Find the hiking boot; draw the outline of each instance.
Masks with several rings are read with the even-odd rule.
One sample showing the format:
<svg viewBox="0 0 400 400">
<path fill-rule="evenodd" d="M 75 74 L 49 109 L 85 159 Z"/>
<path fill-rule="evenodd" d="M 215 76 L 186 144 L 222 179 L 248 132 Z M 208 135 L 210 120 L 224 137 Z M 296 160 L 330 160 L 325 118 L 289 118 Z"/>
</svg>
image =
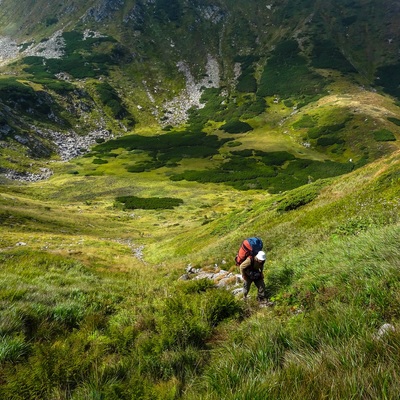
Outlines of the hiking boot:
<svg viewBox="0 0 400 400">
<path fill-rule="evenodd" d="M 261 300 L 263 301 L 259 301 L 259 306 L 262 307 L 272 307 L 274 304 L 274 302 L 267 300 Z"/>
</svg>

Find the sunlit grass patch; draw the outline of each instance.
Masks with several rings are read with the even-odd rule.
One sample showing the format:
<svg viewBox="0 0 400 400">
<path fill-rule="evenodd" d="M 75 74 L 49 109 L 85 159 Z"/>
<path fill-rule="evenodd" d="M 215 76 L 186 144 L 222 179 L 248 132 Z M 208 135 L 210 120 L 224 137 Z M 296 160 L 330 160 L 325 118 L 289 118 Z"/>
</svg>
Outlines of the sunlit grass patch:
<svg viewBox="0 0 400 400">
<path fill-rule="evenodd" d="M 0 336 L 0 363 L 7 361 L 16 362 L 27 355 L 29 351 L 30 347 L 28 343 L 27 344 L 23 338 L 17 336 L 13 337 L 4 336 Z"/>
</svg>

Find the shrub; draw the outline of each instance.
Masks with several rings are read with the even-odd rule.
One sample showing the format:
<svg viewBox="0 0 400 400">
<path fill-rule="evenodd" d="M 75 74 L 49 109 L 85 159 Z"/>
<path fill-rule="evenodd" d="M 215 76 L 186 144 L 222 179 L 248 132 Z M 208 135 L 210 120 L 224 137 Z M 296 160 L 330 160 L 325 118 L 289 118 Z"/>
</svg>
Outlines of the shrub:
<svg viewBox="0 0 400 400">
<path fill-rule="evenodd" d="M 251 72 L 247 72 L 247 74 L 242 74 L 239 78 L 238 82 L 237 87 L 236 87 L 239 92 L 250 93 L 255 93 L 257 90 L 257 82 L 253 75 L 252 76 Z"/>
<path fill-rule="evenodd" d="M 285 99 L 287 100 L 283 100 L 285 101 L 283 102 L 286 107 L 291 108 L 295 105 L 294 101 L 291 99 Z"/>
<path fill-rule="evenodd" d="M 106 82 L 96 85 L 96 91 L 99 96 L 101 101 L 110 111 L 113 117 L 120 119 L 124 117 L 128 114 L 127 110 L 121 105 L 121 100 L 115 90 L 111 85 Z"/>
<path fill-rule="evenodd" d="M 142 198 L 134 196 L 122 196 L 116 198 L 116 201 L 124 204 L 124 209 L 172 209 L 182 204 L 183 204 L 183 200 L 178 198 L 171 198 L 167 197 L 161 198 L 157 197 L 147 198 Z"/>
<path fill-rule="evenodd" d="M 227 146 L 230 147 L 238 147 L 242 145 L 242 143 L 238 141 L 231 141 L 227 143 Z"/>
<path fill-rule="evenodd" d="M 386 129 L 380 129 L 382 130 L 375 131 L 373 132 L 374 138 L 375 140 L 379 142 L 392 141 L 396 141 L 396 138 L 392 132 Z"/>
<path fill-rule="evenodd" d="M 392 117 L 389 117 L 387 118 L 388 120 L 389 121 L 399 126 L 400 126 L 400 119 Z"/>
<path fill-rule="evenodd" d="M 107 164 L 108 162 L 107 160 L 99 159 L 100 158 L 96 158 L 91 162 L 94 164 L 99 164 L 99 165 L 103 164 Z"/>
<path fill-rule="evenodd" d="M 59 80 L 42 77 L 41 78 L 40 75 L 33 78 L 32 77 L 32 82 L 40 84 L 45 86 L 47 89 L 52 90 L 56 92 L 61 94 L 65 94 L 75 89 L 75 87 L 72 83 L 65 81 L 61 81 Z"/>
<path fill-rule="evenodd" d="M 288 211 L 296 209 L 311 202 L 319 195 L 320 191 L 324 184 L 324 181 L 319 181 L 315 183 L 303 186 L 297 189 L 291 191 L 286 194 L 279 202 L 277 207 L 277 211 Z"/>
<path fill-rule="evenodd" d="M 266 110 L 267 106 L 267 104 L 264 98 L 259 96 L 257 96 L 255 100 L 245 104 L 245 108 L 243 112 L 243 118 L 247 119 L 258 115 L 262 113 Z"/>
<path fill-rule="evenodd" d="M 241 120 L 232 120 L 221 126 L 221 130 L 222 129 L 226 132 L 234 134 L 239 133 L 244 133 L 253 130 L 253 129 L 248 123 L 240 121 Z"/>
<path fill-rule="evenodd" d="M 97 49 L 97 45 L 104 42 L 113 43 L 116 41 L 110 37 L 90 38 L 83 39 L 83 34 L 76 31 L 62 33 L 66 44 L 65 49 L 65 55 L 60 59 L 47 59 L 45 64 L 42 57 L 25 57 L 21 62 L 28 65 L 24 70 L 29 73 L 33 74 L 35 78 L 54 78 L 54 75 L 60 72 L 65 72 L 71 75 L 75 78 L 81 79 L 89 77 L 95 77 L 101 74 L 108 75 L 108 65 L 116 62 L 112 56 L 115 46 L 108 52 L 104 54 L 104 48 L 100 54 Z"/>
<path fill-rule="evenodd" d="M 45 20 L 45 24 L 46 26 L 50 26 L 58 23 L 58 18 L 56 17 L 50 17 Z"/>
<path fill-rule="evenodd" d="M 317 142 L 316 142 L 318 146 L 322 146 L 325 147 L 330 146 L 336 144 L 340 144 L 344 143 L 344 140 L 336 136 L 330 135 L 332 136 L 327 136 L 318 138 Z"/>
<path fill-rule="evenodd" d="M 4 101 L 23 104 L 27 104 L 29 107 L 33 106 L 36 100 L 35 96 L 35 92 L 31 86 L 22 83 L 13 78 L 7 78 L 3 79 L 0 79 L 0 98 Z"/>
<path fill-rule="evenodd" d="M 284 164 L 285 162 L 290 161 L 295 159 L 295 156 L 288 152 L 284 151 L 278 151 L 274 152 L 257 152 L 256 154 L 261 156 L 261 161 L 267 165 L 276 166 L 280 166 Z"/>
<path fill-rule="evenodd" d="M 274 152 L 268 153 L 257 151 L 251 156 L 252 151 L 248 150 L 233 152 L 231 158 L 212 171 L 208 170 L 199 171 L 187 170 L 180 174 L 175 174 L 170 177 L 171 180 L 177 181 L 185 179 L 189 181 L 223 183 L 230 185 L 240 190 L 247 190 L 256 188 L 268 190 L 271 193 L 275 193 L 287 191 L 298 187 L 319 179 L 340 175 L 351 171 L 355 166 L 351 163 L 337 163 L 330 161 L 322 162 L 305 159 L 298 159 L 288 152 Z"/>
</svg>

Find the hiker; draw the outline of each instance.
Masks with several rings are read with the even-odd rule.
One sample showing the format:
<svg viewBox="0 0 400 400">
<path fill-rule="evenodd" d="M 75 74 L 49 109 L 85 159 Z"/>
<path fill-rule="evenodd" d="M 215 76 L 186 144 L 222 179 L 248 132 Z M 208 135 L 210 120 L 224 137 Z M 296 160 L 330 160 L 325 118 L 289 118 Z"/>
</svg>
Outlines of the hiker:
<svg viewBox="0 0 400 400">
<path fill-rule="evenodd" d="M 259 251 L 255 257 L 250 256 L 245 259 L 240 265 L 240 271 L 242 275 L 244 281 L 243 286 L 243 290 L 244 298 L 247 298 L 250 288 L 251 284 L 254 282 L 258 290 L 258 301 L 262 302 L 267 300 L 265 292 L 266 291 L 263 272 L 265 260 L 266 260 L 266 253 L 263 251 Z"/>
</svg>

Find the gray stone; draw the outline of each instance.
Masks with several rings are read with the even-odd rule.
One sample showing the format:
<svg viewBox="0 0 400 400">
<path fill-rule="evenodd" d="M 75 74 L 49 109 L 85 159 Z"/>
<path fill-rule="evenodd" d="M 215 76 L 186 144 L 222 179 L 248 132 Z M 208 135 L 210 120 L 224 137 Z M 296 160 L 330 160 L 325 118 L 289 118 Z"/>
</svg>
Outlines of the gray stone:
<svg viewBox="0 0 400 400">
<path fill-rule="evenodd" d="M 386 323 L 382 325 L 375 336 L 376 339 L 381 339 L 385 336 L 396 331 L 395 327 L 392 324 Z"/>
<path fill-rule="evenodd" d="M 177 280 L 181 280 L 185 281 L 190 280 L 190 278 L 188 274 L 184 274 Z"/>
</svg>

